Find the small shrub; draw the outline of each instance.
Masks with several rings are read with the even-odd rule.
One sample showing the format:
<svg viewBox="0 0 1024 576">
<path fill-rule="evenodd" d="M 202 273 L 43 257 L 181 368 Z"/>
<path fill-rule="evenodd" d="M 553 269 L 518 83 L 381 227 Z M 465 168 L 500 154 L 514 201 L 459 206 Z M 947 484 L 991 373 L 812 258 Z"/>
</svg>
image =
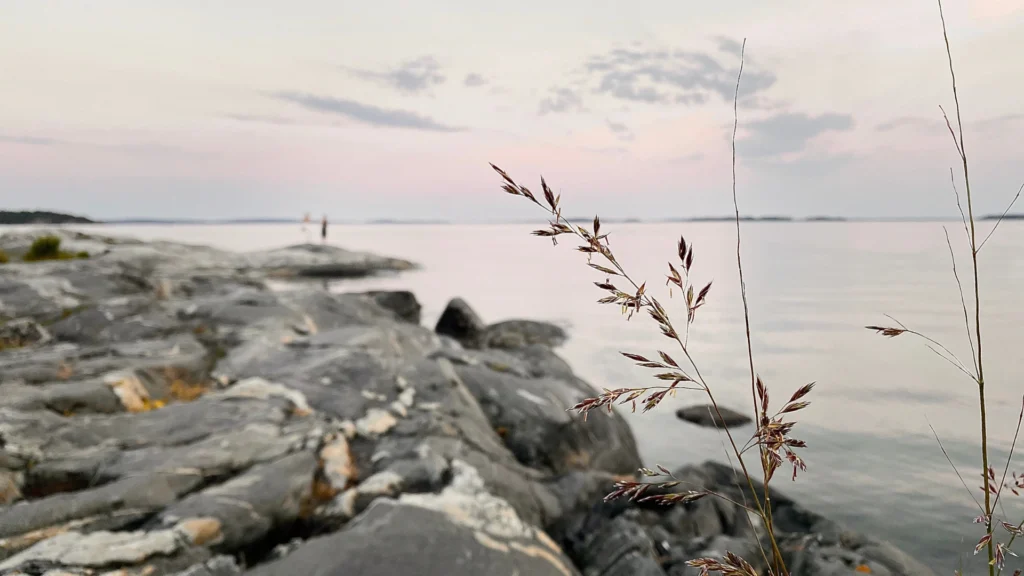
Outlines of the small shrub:
<svg viewBox="0 0 1024 576">
<path fill-rule="evenodd" d="M 7 254 L 2 250 L 0 250 L 0 264 L 5 264 L 9 262 L 9 258 Z"/>
<path fill-rule="evenodd" d="M 47 235 L 37 238 L 23 257 L 24 260 L 29 262 L 34 261 L 59 259 L 61 254 L 60 248 L 61 242 L 60 237 Z"/>
<path fill-rule="evenodd" d="M 55 260 L 88 259 L 91 255 L 85 251 L 81 251 L 74 253 L 60 250 L 62 240 L 58 236 L 49 235 L 37 238 L 23 257 L 24 261 L 31 262 Z"/>
</svg>

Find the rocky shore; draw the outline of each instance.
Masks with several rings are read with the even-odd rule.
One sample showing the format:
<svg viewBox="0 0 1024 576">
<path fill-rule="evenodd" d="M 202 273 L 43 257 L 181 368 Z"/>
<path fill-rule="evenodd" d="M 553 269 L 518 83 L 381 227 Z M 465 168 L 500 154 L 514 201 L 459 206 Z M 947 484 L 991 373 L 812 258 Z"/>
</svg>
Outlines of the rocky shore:
<svg viewBox="0 0 1024 576">
<path fill-rule="evenodd" d="M 347 278 L 412 268 L 407 261 L 319 246 L 299 246 L 261 253 L 235 254 L 209 248 L 58 232 L 68 250 L 89 252 L 89 259 L 0 265 L 0 574 L 184 576 L 398 575 L 677 576 L 699 573 L 683 563 L 694 557 L 736 552 L 755 563 L 762 530 L 741 506 L 710 498 L 670 508 L 601 501 L 617 478 L 632 477 L 642 465 L 630 427 L 618 416 L 593 415 L 585 422 L 565 409 L 595 392 L 552 350 L 568 336 L 555 326 L 523 320 L 486 324 L 462 300 L 454 300 L 433 330 L 420 324 L 419 304 L 410 292 L 331 293 L 305 278 Z M 933 573 L 888 544 L 850 532 L 777 493 L 775 518 L 793 576 L 863 574 L 917 576 Z M 680 469 L 681 489 L 710 487 L 740 499 L 731 470 L 707 462 Z M 38 233 L 0 236 L 0 250 L 18 255 Z M 296 278 L 289 290 L 273 291 L 268 279 Z"/>
</svg>

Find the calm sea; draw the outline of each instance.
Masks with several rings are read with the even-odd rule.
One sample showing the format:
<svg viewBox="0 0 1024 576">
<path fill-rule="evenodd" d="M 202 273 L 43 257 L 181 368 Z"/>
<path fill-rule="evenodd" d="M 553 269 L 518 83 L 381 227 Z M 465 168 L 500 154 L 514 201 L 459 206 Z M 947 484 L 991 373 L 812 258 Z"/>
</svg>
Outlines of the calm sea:
<svg viewBox="0 0 1024 576">
<path fill-rule="evenodd" d="M 947 575 L 969 554 L 982 531 L 972 523 L 978 509 L 944 457 L 929 427 L 931 423 L 974 494 L 980 498 L 979 422 L 975 385 L 913 337 L 886 339 L 862 328 L 867 324 L 889 323 L 886 313 L 942 342 L 970 364 L 971 353 L 943 229 L 946 225 L 955 245 L 961 279 L 969 278 L 965 233 L 959 223 L 744 223 L 743 242 L 756 367 L 777 402 L 808 381 L 818 383 L 794 433 L 810 445 L 803 453 L 810 469 L 794 483 L 782 472 L 776 484 L 811 507 L 857 530 L 886 538 Z M 398 276 L 339 283 L 335 290 L 410 289 L 424 305 L 424 322 L 432 326 L 450 298 L 461 295 L 489 322 L 521 317 L 552 321 L 570 328 L 572 339 L 561 351 L 580 375 L 601 388 L 640 385 L 649 375 L 616 353 L 621 350 L 647 354 L 672 347 L 645 314 L 627 322 L 617 309 L 595 303 L 602 294 L 591 282 L 603 279 L 567 239 L 554 248 L 549 240 L 529 236 L 532 226 L 425 226 L 333 226 L 331 244 L 405 258 L 423 264 L 423 270 Z M 668 296 L 663 279 L 680 233 L 695 245 L 694 278 L 715 283 L 690 335 L 690 349 L 723 405 L 747 411 L 750 401 L 733 226 L 725 223 L 610 225 L 612 246 L 620 261 L 680 317 L 685 310 Z M 1010 447 L 1024 391 L 1024 291 L 1024 222 L 1005 222 L 980 254 L 985 358 L 992 451 L 1000 472 Z M 675 407 L 704 401 L 697 395 L 682 396 L 645 415 L 627 413 L 648 465 L 674 466 L 709 459 L 725 460 L 723 436 L 676 419 Z M 94 226 L 83 230 L 151 239 L 160 238 L 248 251 L 304 242 L 299 225 L 240 225 L 234 226 Z M 1024 516 L 1020 499 L 1006 498 L 1005 507 L 1015 523 Z"/>
</svg>

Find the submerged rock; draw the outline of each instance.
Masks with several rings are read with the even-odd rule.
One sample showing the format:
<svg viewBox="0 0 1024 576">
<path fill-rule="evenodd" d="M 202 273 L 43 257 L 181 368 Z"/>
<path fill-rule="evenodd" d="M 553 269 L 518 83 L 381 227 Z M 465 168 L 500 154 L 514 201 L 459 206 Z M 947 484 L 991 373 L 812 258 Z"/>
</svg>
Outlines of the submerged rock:
<svg viewBox="0 0 1024 576">
<path fill-rule="evenodd" d="M 676 411 L 677 418 L 705 427 L 731 427 L 740 426 L 752 423 L 752 418 L 747 415 L 728 408 L 719 407 L 717 411 L 710 405 L 701 405 L 681 408 Z"/>
</svg>

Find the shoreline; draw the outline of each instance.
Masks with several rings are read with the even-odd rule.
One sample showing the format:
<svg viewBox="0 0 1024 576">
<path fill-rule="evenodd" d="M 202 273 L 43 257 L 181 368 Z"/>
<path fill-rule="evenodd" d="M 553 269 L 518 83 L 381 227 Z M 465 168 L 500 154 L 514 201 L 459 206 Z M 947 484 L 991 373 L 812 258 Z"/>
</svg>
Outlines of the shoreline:
<svg viewBox="0 0 1024 576">
<path fill-rule="evenodd" d="M 0 509 L 0 571 L 51 568 L 82 575 L 100 567 L 135 574 L 297 574 L 316 564 L 344 574 L 474 574 L 490 571 L 539 574 L 686 575 L 682 562 L 696 556 L 751 547 L 759 535 L 742 511 L 707 498 L 693 507 L 652 508 L 600 501 L 616 477 L 633 474 L 641 464 L 632 432 L 619 415 L 582 421 L 564 409 L 594 392 L 554 350 L 567 336 L 559 327 L 527 320 L 486 324 L 466 302 L 453 301 L 434 329 L 421 326 L 419 304 L 409 292 L 333 294 L 310 282 L 276 293 L 265 282 L 281 271 L 344 270 L 346 276 L 410 269 L 414 264 L 374 255 L 304 246 L 242 255 L 181 244 L 108 239 L 60 231 L 70 250 L 90 251 L 89 260 L 0 264 L 1 336 L 14 344 L 0 351 L 0 487 L 8 505 Z M 887 544 L 854 534 L 776 494 L 794 576 L 866 567 L 876 574 L 932 574 Z M 729 491 L 728 472 L 711 463 L 684 467 L 681 476 Z M 15 254 L 29 238 L 0 236 L 0 247 Z M 425 557 L 413 542 L 428 537 L 433 547 Z M 455 565 L 461 550 L 473 550 L 472 563 Z M 244 504 L 253 514 L 240 516 L 231 501 Z"/>
</svg>

